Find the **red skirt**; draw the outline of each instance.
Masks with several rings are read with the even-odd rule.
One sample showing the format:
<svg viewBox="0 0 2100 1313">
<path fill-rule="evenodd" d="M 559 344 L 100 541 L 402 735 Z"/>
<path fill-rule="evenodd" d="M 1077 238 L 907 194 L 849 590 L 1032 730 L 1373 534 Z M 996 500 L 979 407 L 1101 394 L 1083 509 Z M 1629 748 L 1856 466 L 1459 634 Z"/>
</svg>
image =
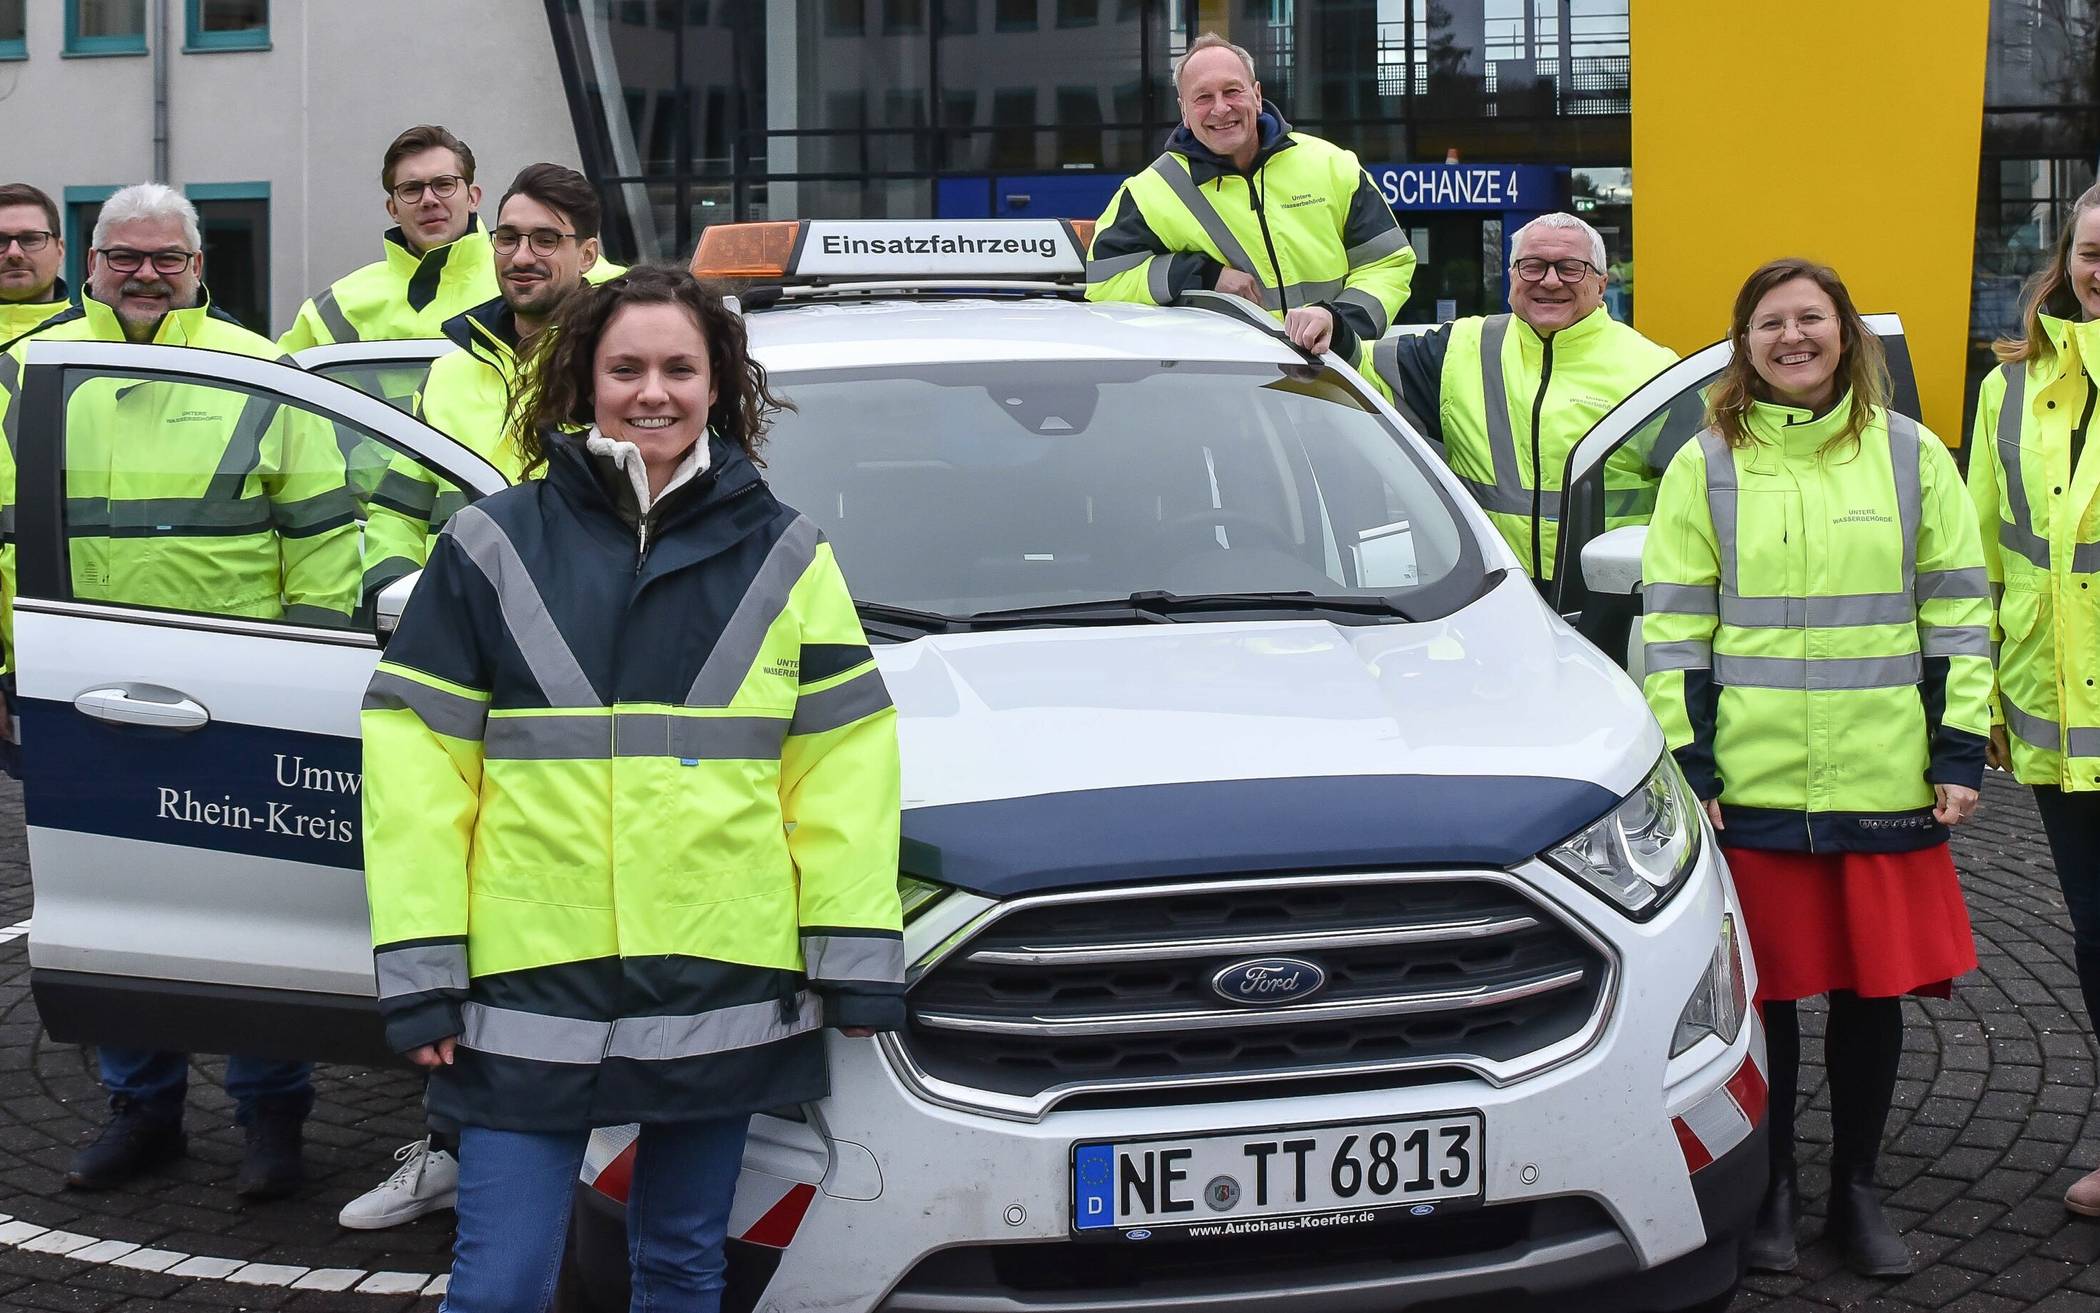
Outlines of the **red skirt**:
<svg viewBox="0 0 2100 1313">
<path fill-rule="evenodd" d="M 1746 935 L 1758 972 L 1757 1002 L 1791 1001 L 1843 989 L 1864 997 L 1949 996 L 1952 979 L 1978 966 L 1972 930 L 1949 847 L 1944 843 L 1928 849 L 1897 853 L 1805 853 L 1723 847 L 1743 909 Z"/>
</svg>

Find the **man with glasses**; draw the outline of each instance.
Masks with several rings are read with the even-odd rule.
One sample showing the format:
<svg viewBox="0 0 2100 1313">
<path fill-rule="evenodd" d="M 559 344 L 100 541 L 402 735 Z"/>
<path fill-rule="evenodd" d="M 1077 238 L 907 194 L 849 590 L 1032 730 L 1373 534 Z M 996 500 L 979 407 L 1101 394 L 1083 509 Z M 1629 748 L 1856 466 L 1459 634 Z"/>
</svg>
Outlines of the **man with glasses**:
<svg viewBox="0 0 2100 1313">
<path fill-rule="evenodd" d="M 1374 379 L 1415 416 L 1537 582 L 1553 576 L 1565 464 L 1574 445 L 1606 411 L 1677 359 L 1674 353 L 1610 318 L 1603 306 L 1606 256 L 1602 237 L 1592 226 L 1570 214 L 1552 212 L 1527 223 L 1511 240 L 1510 314 L 1459 319 L 1422 335 L 1394 335 L 1378 342 L 1371 353 Z M 1607 464 L 1607 524 L 1645 523 L 1652 508 L 1664 453 L 1648 452 L 1631 442 Z"/>
<path fill-rule="evenodd" d="M 74 598 L 346 629 L 358 599 L 359 536 L 341 454 L 325 422 L 231 387 L 113 377 L 82 379 L 66 399 L 65 516 Z M 86 296 L 30 339 L 146 343 L 279 359 L 277 346 L 215 310 L 203 288 L 201 238 L 195 209 L 181 194 L 159 183 L 143 183 L 119 191 L 102 205 L 88 255 Z M 76 1153 L 65 1180 L 74 1189 L 109 1189 L 187 1152 L 182 1124 L 188 1055 L 100 1046 L 97 1055 L 112 1114 L 98 1135 Z M 247 1138 L 236 1191 L 247 1198 L 273 1198 L 292 1192 L 302 1179 L 301 1130 L 312 1101 L 309 1064 L 235 1055 L 227 1061 L 226 1084 Z M 9 389 L 0 389 L 0 517 L 12 519 L 16 411 Z M 10 661 L 15 584 L 13 544 L 0 551 Z M 28 341 L 2 356 L 17 379 Z"/>
<path fill-rule="evenodd" d="M 27 183 L 0 184 L 0 350 L 69 308 L 69 291 L 59 273 L 65 258 L 58 207 L 46 193 Z"/>
</svg>

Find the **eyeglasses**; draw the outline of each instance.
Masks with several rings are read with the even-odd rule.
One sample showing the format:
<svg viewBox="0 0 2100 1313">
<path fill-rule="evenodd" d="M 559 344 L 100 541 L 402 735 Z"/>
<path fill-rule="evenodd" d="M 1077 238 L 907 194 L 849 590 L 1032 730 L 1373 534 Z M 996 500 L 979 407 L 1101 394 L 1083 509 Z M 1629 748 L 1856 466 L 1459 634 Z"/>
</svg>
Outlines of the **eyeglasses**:
<svg viewBox="0 0 2100 1313">
<path fill-rule="evenodd" d="M 55 234 L 47 230 L 28 230 L 14 233 L 0 232 L 0 253 L 4 253 L 10 245 L 19 245 L 24 254 L 33 254 L 46 248 Z"/>
<path fill-rule="evenodd" d="M 533 252 L 543 256 L 553 255 L 564 241 L 575 238 L 578 234 L 546 228 L 537 229 L 526 232 L 506 226 L 499 226 L 490 233 L 491 245 L 498 254 L 507 255 L 514 253 L 522 242 L 528 244 Z"/>
<path fill-rule="evenodd" d="M 98 253 L 112 270 L 122 273 L 136 273 L 149 261 L 156 272 L 163 275 L 179 274 L 188 268 L 197 253 L 178 249 L 166 249 L 148 253 L 130 248 L 101 248 Z"/>
<path fill-rule="evenodd" d="M 403 204 L 417 204 L 423 199 L 426 189 L 440 199 L 450 199 L 465 181 L 460 175 L 448 174 L 424 180 L 402 182 L 391 189 L 394 197 Z"/>
<path fill-rule="evenodd" d="M 1593 272 L 1602 273 L 1586 260 L 1568 259 L 1549 261 L 1539 258 L 1529 257 L 1515 261 L 1512 265 L 1513 272 L 1525 282 L 1534 283 L 1542 281 L 1548 269 L 1552 269 L 1563 283 L 1572 283 Z"/>
</svg>

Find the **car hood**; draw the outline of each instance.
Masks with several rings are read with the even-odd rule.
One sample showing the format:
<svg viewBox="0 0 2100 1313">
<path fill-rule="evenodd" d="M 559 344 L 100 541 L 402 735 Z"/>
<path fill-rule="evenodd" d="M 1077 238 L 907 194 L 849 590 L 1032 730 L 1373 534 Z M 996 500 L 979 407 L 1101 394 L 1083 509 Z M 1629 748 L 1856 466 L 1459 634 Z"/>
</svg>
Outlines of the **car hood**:
<svg viewBox="0 0 2100 1313">
<path fill-rule="evenodd" d="M 1629 679 L 1541 604 L 1527 581 L 1512 577 L 1457 614 L 1426 623 L 1346 626 L 1313 620 L 1065 627 L 929 637 L 877 650 L 900 719 L 906 871 L 996 896 L 1139 879 L 1287 870 L 1516 865 L 1594 820 L 1640 783 L 1662 752 L 1661 734 Z"/>
</svg>

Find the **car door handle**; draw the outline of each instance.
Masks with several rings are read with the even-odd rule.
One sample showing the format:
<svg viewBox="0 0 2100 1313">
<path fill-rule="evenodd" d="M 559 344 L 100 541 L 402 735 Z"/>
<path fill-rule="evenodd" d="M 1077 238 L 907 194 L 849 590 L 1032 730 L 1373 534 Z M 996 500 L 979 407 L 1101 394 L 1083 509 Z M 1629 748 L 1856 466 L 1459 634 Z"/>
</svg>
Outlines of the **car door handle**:
<svg viewBox="0 0 2100 1313">
<path fill-rule="evenodd" d="M 202 705 L 177 691 L 153 686 L 134 685 L 91 689 L 77 696 L 73 704 L 82 713 L 105 722 L 140 725 L 186 731 L 202 727 L 211 721 L 209 713 Z"/>
</svg>

